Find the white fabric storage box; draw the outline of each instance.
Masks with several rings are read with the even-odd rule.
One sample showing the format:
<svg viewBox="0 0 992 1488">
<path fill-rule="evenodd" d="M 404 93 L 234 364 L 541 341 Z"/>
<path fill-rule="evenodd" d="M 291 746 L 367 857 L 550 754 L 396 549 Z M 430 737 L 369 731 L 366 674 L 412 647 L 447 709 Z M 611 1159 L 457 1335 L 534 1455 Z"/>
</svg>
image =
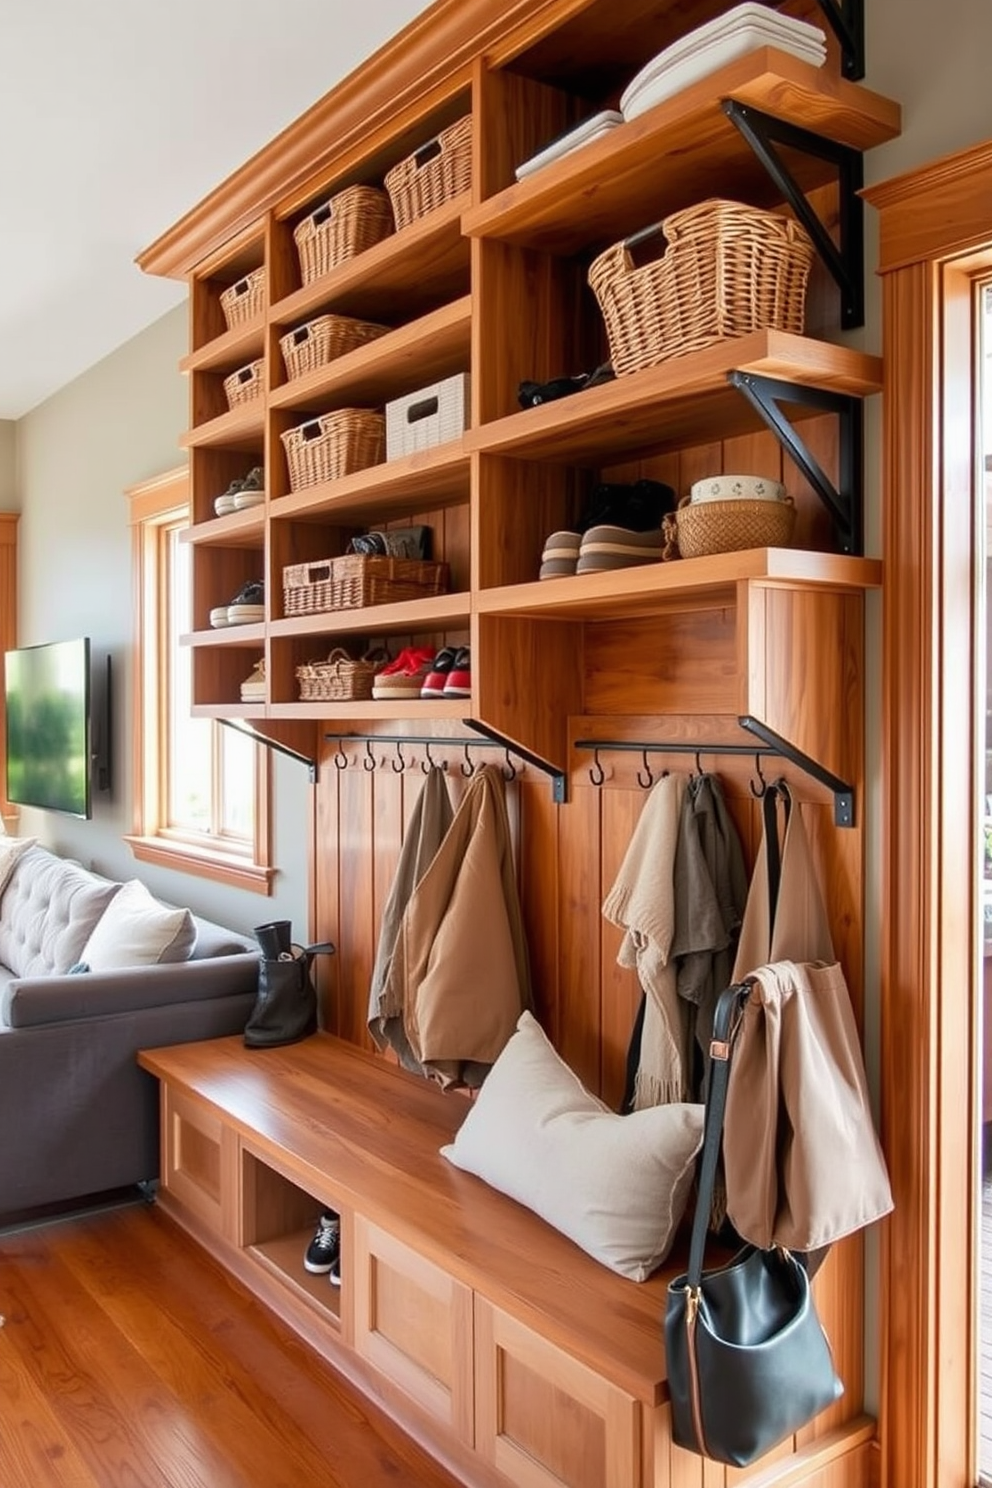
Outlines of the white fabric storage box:
<svg viewBox="0 0 992 1488">
<path fill-rule="evenodd" d="M 469 422 L 470 376 L 464 373 L 455 375 L 386 404 L 386 460 L 438 445 L 459 437 Z"/>
</svg>

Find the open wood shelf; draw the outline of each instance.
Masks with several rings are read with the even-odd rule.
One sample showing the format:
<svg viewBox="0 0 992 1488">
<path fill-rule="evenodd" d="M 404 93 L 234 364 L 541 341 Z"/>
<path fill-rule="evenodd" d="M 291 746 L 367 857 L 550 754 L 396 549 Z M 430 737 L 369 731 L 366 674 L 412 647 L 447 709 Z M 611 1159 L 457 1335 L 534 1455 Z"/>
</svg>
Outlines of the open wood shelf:
<svg viewBox="0 0 992 1488">
<path fill-rule="evenodd" d="M 352 515 L 373 514 L 380 520 L 385 512 L 397 514 L 422 510 L 426 502 L 433 509 L 468 500 L 470 461 L 461 438 L 442 445 L 391 460 L 330 482 L 309 487 L 271 501 L 268 512 L 272 519 L 292 518 L 297 521 L 320 521 Z"/>
<path fill-rule="evenodd" d="M 863 590 L 881 585 L 881 563 L 873 559 L 782 548 L 758 548 L 603 573 L 586 574 L 486 590 L 477 594 L 474 607 L 478 614 L 543 618 L 579 619 L 605 613 L 620 615 L 647 614 L 683 607 L 687 599 L 706 598 L 715 603 L 726 590 L 726 603 L 735 604 L 735 587 L 739 581 L 757 579 L 798 588 L 812 586 L 843 590 Z"/>
<path fill-rule="evenodd" d="M 299 616 L 271 621 L 267 631 L 274 638 L 352 633 L 375 635 L 399 632 L 430 631 L 469 625 L 470 599 L 468 593 L 454 593 L 421 599 Z"/>
<path fill-rule="evenodd" d="M 270 321 L 281 326 L 302 321 L 321 310 L 338 307 L 363 318 L 387 320 L 397 301 L 414 306 L 418 300 L 444 298 L 447 294 L 464 292 L 469 272 L 470 243 L 461 233 L 461 215 L 470 203 L 471 193 L 465 193 L 320 277 L 270 306 Z"/>
<path fill-rule="evenodd" d="M 264 348 L 264 316 L 257 316 L 247 323 L 233 328 L 181 359 L 179 366 L 182 373 L 198 371 L 218 371 L 246 364 L 262 355 Z"/>
<path fill-rule="evenodd" d="M 263 548 L 265 539 L 265 506 L 257 506 L 202 522 L 181 530 L 179 536 L 180 542 L 206 546 Z"/>
<path fill-rule="evenodd" d="M 462 720 L 471 712 L 470 698 L 461 697 L 453 700 L 424 700 L 415 698 L 391 701 L 368 700 L 353 702 L 273 702 L 269 704 L 268 717 L 320 721 L 340 721 L 355 725 L 357 720 L 368 721 L 415 721 L 426 724 L 439 720 Z"/>
<path fill-rule="evenodd" d="M 733 197 L 761 206 L 782 201 L 780 194 L 720 105 L 728 97 L 860 150 L 894 138 L 900 131 L 900 109 L 896 103 L 776 49 L 765 48 L 746 55 L 595 141 L 548 165 L 465 213 L 464 232 L 569 255 L 588 245 L 613 242 L 671 212 L 713 194 L 726 195 L 731 180 Z M 809 191 L 833 178 L 830 163 L 809 156 L 791 164 L 802 190 Z"/>
<path fill-rule="evenodd" d="M 197 447 L 221 447 L 232 450 L 254 453 L 261 447 L 265 428 L 265 398 L 259 398 L 243 408 L 235 408 L 188 431 L 180 437 L 180 446 L 187 449 Z"/>
<path fill-rule="evenodd" d="M 575 463 L 594 462 L 613 455 L 663 450 L 760 431 L 764 426 L 759 416 L 726 378 L 735 370 L 860 397 L 882 390 L 881 359 L 846 347 L 780 331 L 760 330 L 657 365 L 545 405 L 515 413 L 464 433 L 464 447 L 529 458 Z M 795 417 L 811 416 L 818 409 L 796 404 Z"/>
<path fill-rule="evenodd" d="M 465 296 L 425 315 L 298 378 L 274 388 L 269 395 L 269 407 L 280 409 L 300 409 L 321 406 L 343 406 L 348 401 L 376 404 L 469 367 L 472 297 Z"/>
<path fill-rule="evenodd" d="M 265 638 L 265 623 L 252 623 L 213 628 L 184 634 L 179 637 L 180 644 L 184 646 L 215 646 L 232 647 L 263 646 Z"/>
</svg>

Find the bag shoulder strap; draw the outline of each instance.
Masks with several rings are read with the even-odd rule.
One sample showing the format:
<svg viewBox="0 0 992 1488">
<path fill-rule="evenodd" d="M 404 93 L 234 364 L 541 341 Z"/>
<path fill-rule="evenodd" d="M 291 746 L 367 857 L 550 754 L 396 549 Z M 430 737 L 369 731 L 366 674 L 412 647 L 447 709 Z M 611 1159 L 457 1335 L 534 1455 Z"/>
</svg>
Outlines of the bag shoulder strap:
<svg viewBox="0 0 992 1488">
<path fill-rule="evenodd" d="M 714 1186 L 722 1139 L 732 1048 L 755 980 L 751 978 L 729 987 L 720 994 L 715 1011 L 710 1056 L 709 1082 L 706 1096 L 704 1137 L 686 1280 L 689 1290 L 698 1290 L 702 1276 L 705 1246 L 712 1206 Z"/>
</svg>

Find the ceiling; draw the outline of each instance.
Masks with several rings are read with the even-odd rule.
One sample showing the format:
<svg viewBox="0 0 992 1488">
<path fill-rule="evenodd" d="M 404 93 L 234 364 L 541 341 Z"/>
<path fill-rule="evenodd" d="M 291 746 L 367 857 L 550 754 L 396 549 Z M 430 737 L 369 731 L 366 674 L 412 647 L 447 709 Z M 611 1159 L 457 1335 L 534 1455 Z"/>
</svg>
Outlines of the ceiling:
<svg viewBox="0 0 992 1488">
<path fill-rule="evenodd" d="M 17 419 L 182 300 L 184 285 L 142 275 L 134 257 L 219 183 L 423 9 L 422 0 L 166 0 L 46 0 L 42 5 L 0 0 L 0 297 L 0 419 Z"/>
</svg>

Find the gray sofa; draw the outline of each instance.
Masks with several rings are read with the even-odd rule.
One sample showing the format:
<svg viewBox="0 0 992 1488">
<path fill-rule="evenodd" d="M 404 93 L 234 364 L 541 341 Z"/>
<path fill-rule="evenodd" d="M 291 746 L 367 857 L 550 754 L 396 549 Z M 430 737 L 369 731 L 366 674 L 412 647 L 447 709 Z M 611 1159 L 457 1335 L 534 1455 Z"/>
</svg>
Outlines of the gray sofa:
<svg viewBox="0 0 992 1488">
<path fill-rule="evenodd" d="M 255 942 L 195 916 L 196 943 L 188 960 L 81 974 L 70 972 L 120 887 L 35 845 L 19 856 L 0 899 L 0 1176 L 0 1217 L 157 1178 L 159 1169 L 158 1085 L 135 1061 L 138 1049 L 229 1035 L 244 1030 L 257 989 L 258 949 Z"/>
</svg>

